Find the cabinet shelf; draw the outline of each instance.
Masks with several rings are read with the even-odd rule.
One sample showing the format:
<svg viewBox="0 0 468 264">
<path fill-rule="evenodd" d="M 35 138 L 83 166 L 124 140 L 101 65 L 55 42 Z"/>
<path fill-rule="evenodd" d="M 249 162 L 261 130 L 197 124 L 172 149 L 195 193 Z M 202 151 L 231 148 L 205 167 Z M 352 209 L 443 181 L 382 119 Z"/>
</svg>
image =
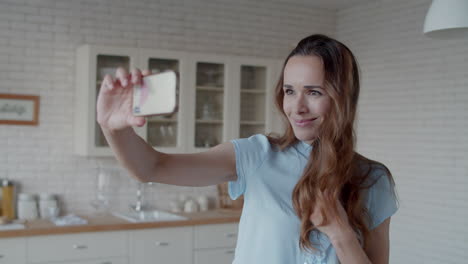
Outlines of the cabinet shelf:
<svg viewBox="0 0 468 264">
<path fill-rule="evenodd" d="M 260 121 L 240 121 L 240 124 L 243 125 L 252 125 L 256 126 L 261 125 L 265 125 L 265 123 Z"/>
<path fill-rule="evenodd" d="M 221 120 L 210 120 L 198 119 L 197 118 L 196 123 L 201 124 L 223 124 L 223 121 Z"/>
<path fill-rule="evenodd" d="M 156 123 L 176 123 L 179 121 L 175 119 L 147 119 L 147 122 Z"/>
<path fill-rule="evenodd" d="M 245 93 L 258 94 L 265 94 L 265 91 L 264 90 L 256 89 L 241 89 L 241 93 Z"/>
<path fill-rule="evenodd" d="M 224 92 L 224 89 L 222 87 L 210 86 L 197 86 L 197 90 L 201 91 L 218 92 Z"/>
</svg>

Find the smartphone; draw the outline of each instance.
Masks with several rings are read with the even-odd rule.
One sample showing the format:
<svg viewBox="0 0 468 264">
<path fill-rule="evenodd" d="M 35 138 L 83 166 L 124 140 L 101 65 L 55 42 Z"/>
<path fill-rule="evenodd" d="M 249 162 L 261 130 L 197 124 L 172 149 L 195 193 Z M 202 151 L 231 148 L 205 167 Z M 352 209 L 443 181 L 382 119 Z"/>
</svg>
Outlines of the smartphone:
<svg viewBox="0 0 468 264">
<path fill-rule="evenodd" d="M 134 85 L 133 90 L 133 103 L 132 110 L 134 116 L 145 116 L 166 115 L 171 114 L 177 111 L 177 74 L 173 71 L 166 71 L 164 72 L 155 74 L 144 77 L 141 85 Z"/>
</svg>

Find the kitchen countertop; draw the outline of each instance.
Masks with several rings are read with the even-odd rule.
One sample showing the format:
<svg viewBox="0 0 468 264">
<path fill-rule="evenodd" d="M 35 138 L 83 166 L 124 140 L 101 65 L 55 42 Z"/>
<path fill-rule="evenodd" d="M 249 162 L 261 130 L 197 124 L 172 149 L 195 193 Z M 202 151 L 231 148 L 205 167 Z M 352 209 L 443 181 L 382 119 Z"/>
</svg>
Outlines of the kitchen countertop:
<svg viewBox="0 0 468 264">
<path fill-rule="evenodd" d="M 105 214 L 90 216 L 79 215 L 88 220 L 88 224 L 84 225 L 68 226 L 56 226 L 51 222 L 47 220 L 38 220 L 26 221 L 24 229 L 6 230 L 0 231 L 0 238 L 9 238 L 31 236 L 50 235 L 89 232 L 114 231 L 154 228 L 161 228 L 187 226 L 214 224 L 231 223 L 238 222 L 242 211 L 222 210 L 210 210 L 210 211 L 194 213 L 176 213 L 179 215 L 187 217 L 188 220 L 154 222 L 142 223 L 132 223 L 109 214 Z"/>
</svg>

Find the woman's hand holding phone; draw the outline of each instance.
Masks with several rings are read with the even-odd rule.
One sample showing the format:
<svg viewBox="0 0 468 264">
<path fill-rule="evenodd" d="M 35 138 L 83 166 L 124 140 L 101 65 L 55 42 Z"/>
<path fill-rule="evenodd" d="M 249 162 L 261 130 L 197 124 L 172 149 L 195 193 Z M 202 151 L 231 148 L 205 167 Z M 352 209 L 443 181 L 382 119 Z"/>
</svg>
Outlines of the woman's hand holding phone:
<svg viewBox="0 0 468 264">
<path fill-rule="evenodd" d="M 142 72 L 137 69 L 132 70 L 131 74 L 128 73 L 126 69 L 119 67 L 116 72 L 115 77 L 110 75 L 106 75 L 103 80 L 98 97 L 97 104 L 97 120 L 102 128 L 112 131 L 118 131 L 133 126 L 143 126 L 146 121 L 144 116 L 134 116 L 132 111 L 133 97 L 133 86 L 141 84 L 143 76 L 147 76 L 151 73 L 146 70 Z"/>
</svg>

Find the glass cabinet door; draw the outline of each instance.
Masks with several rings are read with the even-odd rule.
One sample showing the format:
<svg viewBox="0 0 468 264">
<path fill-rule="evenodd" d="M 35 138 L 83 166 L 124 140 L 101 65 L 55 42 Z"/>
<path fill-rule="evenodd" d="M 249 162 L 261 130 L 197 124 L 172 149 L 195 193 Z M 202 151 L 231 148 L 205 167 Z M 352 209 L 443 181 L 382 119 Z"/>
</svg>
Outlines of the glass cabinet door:
<svg viewBox="0 0 468 264">
<path fill-rule="evenodd" d="M 96 93 L 95 104 L 96 104 L 103 78 L 107 74 L 114 76 L 116 72 L 117 68 L 122 67 L 128 71 L 130 68 L 130 56 L 110 55 L 98 54 L 96 58 L 97 59 L 96 76 Z M 94 146 L 99 147 L 107 147 L 109 146 L 97 121 L 95 121 Z"/>
<path fill-rule="evenodd" d="M 240 126 L 239 135 L 242 139 L 258 133 L 265 133 L 266 128 L 265 125 L 266 118 L 265 114 L 266 102 L 266 85 L 267 81 L 266 76 L 266 67 L 262 66 L 257 66 L 241 65 L 240 78 L 241 89 L 240 92 Z"/>
<path fill-rule="evenodd" d="M 154 147 L 177 147 L 178 143 L 177 141 L 178 129 L 178 112 L 167 115 L 147 117 L 147 142 Z M 178 59 L 153 58 L 149 58 L 146 63 L 147 68 L 154 74 L 170 70 L 175 72 L 180 77 L 180 63 Z M 179 80 L 177 83 L 177 103 L 179 100 Z"/>
<path fill-rule="evenodd" d="M 196 65 L 196 81 L 195 130 L 195 148 L 206 148 L 214 146 L 222 142 L 223 138 L 223 111 L 224 97 L 225 69 L 224 64 L 203 62 L 198 62 Z"/>
</svg>

